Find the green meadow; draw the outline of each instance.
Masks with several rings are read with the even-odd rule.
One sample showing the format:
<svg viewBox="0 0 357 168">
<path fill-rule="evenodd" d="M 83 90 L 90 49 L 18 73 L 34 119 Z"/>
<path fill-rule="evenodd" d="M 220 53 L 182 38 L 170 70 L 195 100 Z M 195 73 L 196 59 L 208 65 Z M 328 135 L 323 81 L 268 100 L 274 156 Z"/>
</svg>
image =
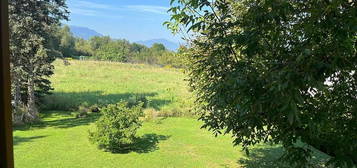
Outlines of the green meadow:
<svg viewBox="0 0 357 168">
<path fill-rule="evenodd" d="M 55 61 L 55 74 L 52 78 L 53 88 L 54 88 L 53 95 L 46 97 L 43 104 L 45 110 L 69 110 L 74 109 L 81 104 L 104 104 L 115 103 L 121 100 L 127 100 L 136 96 L 145 96 L 149 102 L 149 107 L 158 112 L 159 110 L 161 114 L 182 115 L 188 115 L 193 102 L 192 97 L 188 90 L 183 73 L 178 69 L 161 68 L 153 66 L 141 64 L 128 64 L 109 62 L 85 61 L 71 61 L 70 65 L 66 66 L 60 61 Z"/>
<path fill-rule="evenodd" d="M 200 128 L 203 124 L 195 118 L 190 110 L 193 105 L 193 98 L 187 87 L 184 74 L 179 70 L 145 65 L 73 60 L 66 67 L 61 60 L 55 62 L 55 74 L 51 79 L 54 88 L 53 94 L 44 98 L 41 114 L 42 122 L 30 125 L 14 127 L 14 140 L 15 166 L 21 168 L 53 168 L 72 168 L 81 167 L 85 168 L 146 167 L 190 167 L 194 168 L 203 167 L 285 167 L 277 164 L 276 160 L 281 154 L 282 150 L 279 146 L 261 145 L 252 148 L 250 157 L 247 157 L 240 147 L 233 147 L 230 135 L 215 137 L 211 132 Z M 90 113 L 86 118 L 75 118 L 76 109 L 83 104 L 90 105 L 103 105 L 129 99 L 139 95 L 148 98 L 148 106 L 145 110 L 146 118 L 138 133 L 138 140 L 133 144 L 134 148 L 129 151 L 121 153 L 110 153 L 99 149 L 88 141 L 88 130 L 92 129 L 100 113 Z"/>
</svg>

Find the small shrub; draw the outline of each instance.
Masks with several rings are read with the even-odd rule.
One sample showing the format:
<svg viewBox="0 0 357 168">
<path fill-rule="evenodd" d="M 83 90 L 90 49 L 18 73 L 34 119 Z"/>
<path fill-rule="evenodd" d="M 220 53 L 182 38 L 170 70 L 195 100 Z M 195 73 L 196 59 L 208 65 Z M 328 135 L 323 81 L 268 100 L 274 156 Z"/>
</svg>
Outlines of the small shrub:
<svg viewBox="0 0 357 168">
<path fill-rule="evenodd" d="M 99 113 L 100 111 L 100 107 L 99 106 L 95 104 L 95 105 L 90 106 L 90 111 L 93 113 Z"/>
<path fill-rule="evenodd" d="M 138 106 L 136 105 L 142 104 L 143 109 L 144 108 L 147 108 L 149 104 L 149 100 L 147 99 L 145 95 L 137 95 L 130 97 L 128 101 L 128 105 L 129 107 L 134 106 Z"/>
<path fill-rule="evenodd" d="M 102 115 L 96 123 L 96 130 L 93 132 L 89 131 L 89 138 L 92 143 L 97 144 L 99 148 L 104 149 L 108 151 L 115 152 L 127 150 L 133 142 L 137 131 L 141 126 L 142 122 L 138 119 L 143 115 L 142 108 L 142 103 L 135 106 L 129 107 L 127 102 L 120 102 L 116 104 L 111 104 L 106 107 L 101 109 Z"/>
<path fill-rule="evenodd" d="M 83 118 L 87 117 L 89 112 L 91 112 L 91 110 L 88 103 L 86 102 L 81 103 L 78 107 L 78 113 L 76 114 L 76 118 Z"/>
<path fill-rule="evenodd" d="M 159 116 L 159 112 L 156 110 L 152 108 L 147 108 L 149 109 L 145 109 L 144 112 L 144 120 L 146 121 L 150 121 L 155 119 Z"/>
<path fill-rule="evenodd" d="M 85 102 L 81 103 L 78 107 L 78 111 L 80 112 L 84 112 L 82 113 L 86 112 L 85 113 L 91 112 L 91 110 L 88 102 Z"/>
<path fill-rule="evenodd" d="M 185 117 L 183 116 L 187 117 L 186 114 L 182 110 L 182 109 L 175 107 L 171 108 L 165 108 L 160 111 L 159 116 L 160 117 Z"/>
</svg>

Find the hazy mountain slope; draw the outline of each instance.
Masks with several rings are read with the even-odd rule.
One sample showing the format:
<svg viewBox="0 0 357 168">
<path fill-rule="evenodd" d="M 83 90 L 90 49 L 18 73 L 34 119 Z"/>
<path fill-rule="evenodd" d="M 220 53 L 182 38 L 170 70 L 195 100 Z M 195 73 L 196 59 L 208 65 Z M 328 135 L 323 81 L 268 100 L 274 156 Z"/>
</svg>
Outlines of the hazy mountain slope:
<svg viewBox="0 0 357 168">
<path fill-rule="evenodd" d="M 70 26 L 71 32 L 72 32 L 74 36 L 82 38 L 87 40 L 94 36 L 103 36 L 103 35 L 94 30 L 91 29 L 86 27 L 72 26 Z"/>
<path fill-rule="evenodd" d="M 160 43 L 164 45 L 167 49 L 174 51 L 178 49 L 179 48 L 179 44 L 165 39 L 154 39 L 150 40 L 140 41 L 135 42 L 143 45 L 144 45 L 148 47 L 150 47 L 155 43 Z"/>
</svg>

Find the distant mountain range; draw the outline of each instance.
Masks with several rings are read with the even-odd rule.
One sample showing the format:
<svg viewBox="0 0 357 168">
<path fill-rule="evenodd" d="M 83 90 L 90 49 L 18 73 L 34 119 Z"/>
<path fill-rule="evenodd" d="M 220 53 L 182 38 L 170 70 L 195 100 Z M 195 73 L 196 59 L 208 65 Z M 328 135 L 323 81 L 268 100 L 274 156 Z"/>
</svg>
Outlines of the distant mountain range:
<svg viewBox="0 0 357 168">
<path fill-rule="evenodd" d="M 153 40 L 138 41 L 134 42 L 136 43 L 144 45 L 148 47 L 150 47 L 155 43 L 159 43 L 163 44 L 166 48 L 170 50 L 175 51 L 179 48 L 179 44 L 165 39 L 151 39 Z"/>
<path fill-rule="evenodd" d="M 103 35 L 94 30 L 91 29 L 86 27 L 74 26 L 69 26 L 71 30 L 71 31 L 75 37 L 83 38 L 83 39 L 87 40 L 94 36 L 103 36 Z M 135 43 L 141 44 L 147 46 L 147 47 L 151 47 L 154 43 L 159 43 L 163 44 L 166 48 L 170 50 L 175 51 L 179 48 L 179 44 L 168 40 L 166 39 L 151 39 L 153 40 L 136 41 Z"/>
<path fill-rule="evenodd" d="M 83 38 L 83 39 L 87 40 L 94 36 L 103 36 L 103 35 L 94 30 L 91 29 L 86 27 L 73 26 L 69 26 L 71 30 L 71 31 L 75 37 Z"/>
</svg>

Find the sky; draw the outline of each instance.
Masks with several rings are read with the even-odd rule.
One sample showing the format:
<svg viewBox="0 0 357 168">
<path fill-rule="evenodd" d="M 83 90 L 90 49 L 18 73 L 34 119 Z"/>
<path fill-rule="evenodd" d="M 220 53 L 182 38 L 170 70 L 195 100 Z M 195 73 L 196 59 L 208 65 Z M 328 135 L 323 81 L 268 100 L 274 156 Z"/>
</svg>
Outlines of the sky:
<svg viewBox="0 0 357 168">
<path fill-rule="evenodd" d="M 170 6 L 170 0 L 67 0 L 67 4 L 71 13 L 69 22 L 65 22 L 65 24 L 77 26 L 87 27 L 96 31 L 104 35 L 108 35 L 117 39 L 126 39 L 132 42 L 143 40 L 158 39 L 163 38 L 175 42 L 179 42 L 180 38 L 177 36 L 173 36 L 171 33 L 162 23 L 169 20 L 170 16 L 167 12 Z"/>
</svg>

